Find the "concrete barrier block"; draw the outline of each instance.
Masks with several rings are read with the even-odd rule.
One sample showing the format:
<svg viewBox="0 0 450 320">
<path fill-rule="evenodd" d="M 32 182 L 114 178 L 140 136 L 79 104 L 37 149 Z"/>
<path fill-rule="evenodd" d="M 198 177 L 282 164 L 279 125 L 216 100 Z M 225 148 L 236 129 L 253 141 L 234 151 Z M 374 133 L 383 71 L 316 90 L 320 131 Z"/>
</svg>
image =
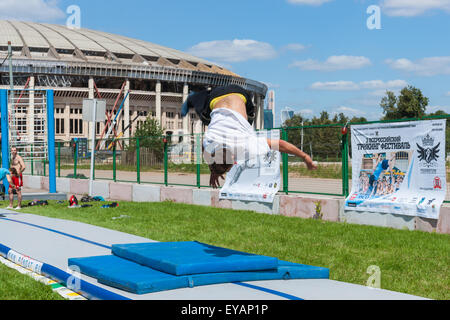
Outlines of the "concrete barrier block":
<svg viewBox="0 0 450 320">
<path fill-rule="evenodd" d="M 24 187 L 32 189 L 41 189 L 41 183 L 42 177 L 40 176 L 23 176 L 24 181 Z"/>
<path fill-rule="evenodd" d="M 389 227 L 398 229 L 402 229 L 415 230 L 415 217 L 411 216 L 398 215 L 386 213 L 382 213 L 361 211 L 355 211 L 345 210 L 342 217 L 341 221 L 349 223 L 386 227 Z"/>
<path fill-rule="evenodd" d="M 337 222 L 339 221 L 340 201 L 341 200 L 335 199 L 317 199 L 315 203 L 317 203 L 317 201 L 320 201 L 321 209 L 321 213 L 322 215 L 321 219 L 327 221 Z"/>
<path fill-rule="evenodd" d="M 436 231 L 438 220 L 436 219 L 432 219 L 420 217 L 415 217 L 415 230 L 418 230 L 427 232 L 431 232 Z"/>
<path fill-rule="evenodd" d="M 88 194 L 89 192 L 89 181 L 84 179 L 70 179 L 70 193 L 75 195 L 79 195 Z"/>
<path fill-rule="evenodd" d="M 56 178 L 56 188 L 57 192 L 68 193 L 70 193 L 70 180 L 72 179 L 64 178 Z"/>
<path fill-rule="evenodd" d="M 211 206 L 212 201 L 211 198 L 211 191 L 206 189 L 193 189 L 193 204 L 197 205 L 210 206 Z"/>
<path fill-rule="evenodd" d="M 93 188 L 92 186 L 93 192 L 93 196 L 100 196 L 104 198 L 105 199 L 109 199 L 110 197 L 110 183 L 106 181 L 93 181 Z"/>
<path fill-rule="evenodd" d="M 111 200 L 124 201 L 132 201 L 133 195 L 133 185 L 128 183 L 119 183 L 111 182 L 109 185 L 109 197 Z"/>
<path fill-rule="evenodd" d="M 280 195 L 280 199 L 279 210 L 280 214 L 285 216 L 292 217 L 308 218 L 312 218 L 316 212 L 316 204 L 320 199 L 305 198 L 298 196 Z"/>
<path fill-rule="evenodd" d="M 279 206 L 280 198 L 279 196 L 275 196 L 274 201 L 273 203 L 268 203 L 249 201 L 233 200 L 231 201 L 232 205 L 232 209 L 237 210 L 245 210 L 254 211 L 259 213 L 274 214 L 278 214 L 279 212 Z"/>
<path fill-rule="evenodd" d="M 132 196 L 134 202 L 160 202 L 161 200 L 161 190 L 160 186 L 154 185 L 143 185 L 135 184 L 133 186 L 133 191 L 132 189 L 133 194 Z"/>
<path fill-rule="evenodd" d="M 191 188 L 173 187 L 161 187 L 161 201 L 174 201 L 172 202 L 191 204 L 193 203 L 193 191 Z"/>
<path fill-rule="evenodd" d="M 412 216 L 401 215 L 393 214 L 386 214 L 386 227 L 388 227 L 398 229 L 402 229 L 415 230 L 416 226 L 416 217 Z"/>
<path fill-rule="evenodd" d="M 220 208 L 231 209 L 232 207 L 232 202 L 229 200 L 223 200 L 219 199 L 219 190 L 212 190 L 211 193 L 211 205 L 214 207 Z"/>
<path fill-rule="evenodd" d="M 436 231 L 439 233 L 450 234 L 450 207 L 441 207 L 439 219 L 437 225 Z"/>
</svg>

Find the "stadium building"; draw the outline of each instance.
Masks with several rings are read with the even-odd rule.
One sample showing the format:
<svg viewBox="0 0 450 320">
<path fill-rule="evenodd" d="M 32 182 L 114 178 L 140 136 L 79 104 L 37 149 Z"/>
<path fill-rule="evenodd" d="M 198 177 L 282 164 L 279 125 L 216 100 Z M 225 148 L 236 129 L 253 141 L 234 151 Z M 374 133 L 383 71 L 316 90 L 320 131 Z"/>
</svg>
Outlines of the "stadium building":
<svg viewBox="0 0 450 320">
<path fill-rule="evenodd" d="M 39 23 L 0 20 L 0 62 L 4 62 L 0 67 L 0 89 L 10 89 L 8 54 L 8 42 L 12 42 L 12 67 L 15 89 L 54 89 L 55 125 L 56 141 L 70 141 L 73 137 L 86 138 L 90 137 L 88 123 L 82 120 L 82 99 L 98 98 L 107 100 L 107 111 L 119 110 L 119 105 L 124 105 L 118 117 L 117 133 L 128 127 L 132 129 L 124 133 L 123 138 L 131 137 L 138 126 L 149 116 L 156 118 L 168 134 L 178 135 L 203 132 L 202 123 L 194 113 L 183 119 L 180 115 L 181 105 L 191 91 L 228 84 L 239 84 L 254 93 L 257 110 L 254 125 L 256 129 L 262 129 L 264 125 L 263 107 L 267 88 L 263 83 L 241 77 L 226 69 L 215 64 L 180 51 L 144 41 L 98 31 L 83 29 L 70 29 L 65 26 Z M 17 131 L 23 135 L 30 135 L 37 123 L 27 123 L 28 115 L 34 112 L 36 103 L 34 95 L 30 94 L 15 110 Z M 96 129 L 98 139 L 105 131 L 106 123 L 98 123 Z"/>
</svg>

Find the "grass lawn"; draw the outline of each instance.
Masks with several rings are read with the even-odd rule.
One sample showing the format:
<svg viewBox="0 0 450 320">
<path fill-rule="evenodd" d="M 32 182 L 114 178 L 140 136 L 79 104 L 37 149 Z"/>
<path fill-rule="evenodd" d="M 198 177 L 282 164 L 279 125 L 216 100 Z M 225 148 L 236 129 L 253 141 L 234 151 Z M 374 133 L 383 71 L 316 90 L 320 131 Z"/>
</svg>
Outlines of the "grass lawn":
<svg viewBox="0 0 450 320">
<path fill-rule="evenodd" d="M 293 218 L 259 213 L 173 203 L 169 202 L 155 203 L 142 203 L 120 202 L 119 208 L 109 209 L 99 208 L 103 203 L 93 203 L 93 208 L 67 209 L 67 203 L 61 204 L 51 201 L 49 207 L 29 207 L 22 210 L 24 212 L 83 222 L 140 236 L 159 241 L 198 241 L 237 250 L 277 257 L 282 260 L 330 268 L 330 279 L 365 285 L 370 275 L 366 273 L 368 266 L 375 265 L 381 269 L 381 288 L 436 299 L 450 299 L 450 280 L 448 268 L 450 264 L 450 235 L 376 227 L 327 222 L 318 220 Z M 122 215 L 129 216 L 121 219 L 111 219 Z M 15 290 L 9 289 L 12 295 Z M 6 206 L 6 201 L 0 204 Z"/>
<path fill-rule="evenodd" d="M 52 291 L 51 287 L 43 284 L 26 275 L 21 274 L 21 273 L 2 264 L 0 264 L 0 301 L 3 300 L 66 300 L 55 292 Z"/>
</svg>

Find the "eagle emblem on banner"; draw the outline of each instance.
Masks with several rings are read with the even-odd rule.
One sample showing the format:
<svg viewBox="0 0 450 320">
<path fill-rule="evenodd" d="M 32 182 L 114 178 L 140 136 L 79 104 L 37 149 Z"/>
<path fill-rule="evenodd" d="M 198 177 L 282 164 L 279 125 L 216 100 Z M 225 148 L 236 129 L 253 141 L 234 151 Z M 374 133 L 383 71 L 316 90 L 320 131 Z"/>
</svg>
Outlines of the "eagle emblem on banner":
<svg viewBox="0 0 450 320">
<path fill-rule="evenodd" d="M 422 139 L 423 145 L 423 147 L 418 144 L 416 144 L 418 148 L 418 153 L 419 153 L 418 157 L 420 161 L 424 161 L 429 164 L 433 161 L 437 161 L 439 157 L 438 152 L 439 154 L 440 148 L 439 150 L 440 143 L 433 147 L 429 147 L 434 144 L 434 139 L 427 134 L 427 136 Z"/>
</svg>

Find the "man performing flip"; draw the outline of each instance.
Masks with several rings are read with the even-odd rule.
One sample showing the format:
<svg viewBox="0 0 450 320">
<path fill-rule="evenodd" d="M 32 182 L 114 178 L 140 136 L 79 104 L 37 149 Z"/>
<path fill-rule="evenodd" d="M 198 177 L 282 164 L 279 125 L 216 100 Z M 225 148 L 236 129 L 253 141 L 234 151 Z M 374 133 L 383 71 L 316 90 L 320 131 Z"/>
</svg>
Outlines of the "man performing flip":
<svg viewBox="0 0 450 320">
<path fill-rule="evenodd" d="M 252 125 L 255 115 L 255 107 L 250 93 L 238 85 L 221 86 L 210 91 L 206 90 L 191 94 L 183 105 L 182 110 L 182 117 L 186 116 L 191 108 L 195 109 L 204 125 L 208 125 L 208 129 L 204 136 L 203 145 L 205 160 L 208 164 L 211 172 L 210 181 L 210 186 L 214 188 L 220 187 L 219 180 L 227 172 L 239 161 L 248 161 L 267 154 L 271 149 L 303 158 L 309 170 L 314 170 L 318 168 L 309 155 L 286 141 L 269 139 L 257 135 Z"/>
</svg>

